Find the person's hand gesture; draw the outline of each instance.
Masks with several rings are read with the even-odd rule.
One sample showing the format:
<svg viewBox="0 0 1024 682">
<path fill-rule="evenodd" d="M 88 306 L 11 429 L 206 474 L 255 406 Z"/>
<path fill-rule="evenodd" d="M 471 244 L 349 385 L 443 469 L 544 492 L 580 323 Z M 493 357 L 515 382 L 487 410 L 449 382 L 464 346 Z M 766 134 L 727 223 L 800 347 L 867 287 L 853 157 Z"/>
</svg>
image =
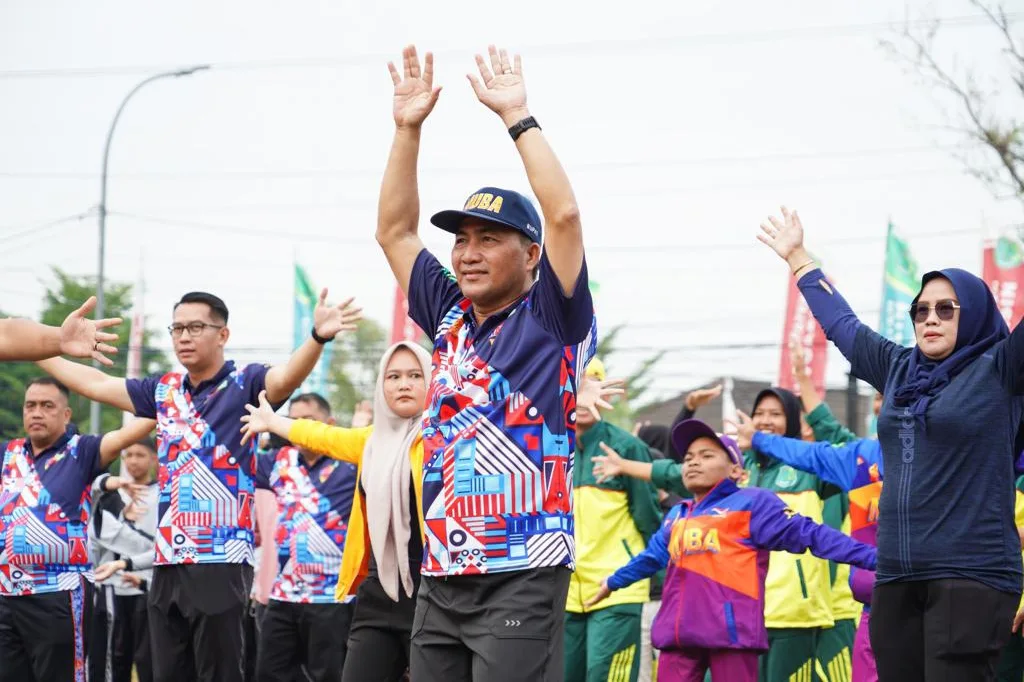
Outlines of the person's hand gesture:
<svg viewBox="0 0 1024 682">
<path fill-rule="evenodd" d="M 126 506 L 123 512 L 124 518 L 130 522 L 135 523 L 144 516 L 148 509 L 147 505 L 143 502 L 138 500 L 133 500 L 130 504 Z"/>
<path fill-rule="evenodd" d="M 741 450 L 748 450 L 752 448 L 752 441 L 755 431 L 752 419 L 747 415 L 738 409 L 736 413 L 738 422 L 727 420 L 726 423 L 732 426 L 736 429 L 735 441 Z"/>
<path fill-rule="evenodd" d="M 806 359 L 805 350 L 802 344 L 795 340 L 792 340 L 789 345 L 792 372 L 794 377 L 798 382 L 807 375 Z"/>
<path fill-rule="evenodd" d="M 584 409 L 590 412 L 596 420 L 601 421 L 600 409 L 614 410 L 614 406 L 606 400 L 613 396 L 624 394 L 625 381 L 621 379 L 614 379 L 600 380 L 585 376 L 580 384 L 577 399 L 577 411 Z"/>
<path fill-rule="evenodd" d="M 94 573 L 94 578 L 96 582 L 101 582 L 107 580 L 116 573 L 125 569 L 127 564 L 122 560 L 116 560 L 105 563 L 95 568 Z"/>
<path fill-rule="evenodd" d="M 431 52 L 426 53 L 422 72 L 415 46 L 409 45 L 403 51 L 403 71 L 404 77 L 400 75 L 393 62 L 387 64 L 394 85 L 393 114 L 396 128 L 418 128 L 434 108 L 442 87 L 433 87 L 433 56 Z"/>
<path fill-rule="evenodd" d="M 143 581 L 141 577 L 132 573 L 123 573 L 121 576 L 123 584 L 128 587 L 132 587 L 136 589 L 141 589 Z"/>
<path fill-rule="evenodd" d="M 104 354 L 115 354 L 117 349 L 107 344 L 118 339 L 117 335 L 99 331 L 121 324 L 122 318 L 111 318 L 95 321 L 85 317 L 92 312 L 96 304 L 96 299 L 94 295 L 65 319 L 60 329 L 60 349 L 62 354 L 78 358 L 93 359 L 106 366 L 111 366 L 114 362 Z"/>
<path fill-rule="evenodd" d="M 242 437 L 241 442 L 244 446 L 254 435 L 270 432 L 277 416 L 266 397 L 265 389 L 258 395 L 258 406 L 248 405 L 244 406 L 249 413 L 240 418 L 243 423 L 241 429 Z"/>
<path fill-rule="evenodd" d="M 623 460 L 620 454 L 602 441 L 599 446 L 605 454 L 602 456 L 595 456 L 592 458 L 593 466 L 592 472 L 598 483 L 603 483 L 623 473 Z"/>
<path fill-rule="evenodd" d="M 721 395 L 723 388 L 721 384 L 712 387 L 703 389 L 698 389 L 691 392 L 686 396 L 685 405 L 688 410 L 695 412 L 701 407 L 707 404 Z"/>
<path fill-rule="evenodd" d="M 355 331 L 356 323 L 362 319 L 362 309 L 352 305 L 355 298 L 350 297 L 336 306 L 327 306 L 326 301 L 328 291 L 325 287 L 321 292 L 318 302 L 314 310 L 314 327 L 317 335 L 323 339 L 333 339 L 340 333 L 346 331 Z"/>
<path fill-rule="evenodd" d="M 612 591 L 608 586 L 608 582 L 606 578 L 602 582 L 596 595 L 585 603 L 585 608 L 589 609 L 610 596 Z"/>
<path fill-rule="evenodd" d="M 784 205 L 781 209 L 783 217 L 782 221 L 774 216 L 769 216 L 760 226 L 763 233 L 756 236 L 760 241 L 768 246 L 793 267 L 798 267 L 808 260 L 807 254 L 804 248 L 804 233 L 801 221 L 796 211 L 789 211 Z M 801 259 L 801 263 L 794 263 L 796 259 Z"/>
<path fill-rule="evenodd" d="M 508 127 L 528 116 L 526 89 L 522 73 L 521 58 L 515 54 L 514 61 L 510 62 L 507 51 L 503 49 L 499 50 L 491 44 L 488 48 L 489 64 L 479 53 L 475 57 L 481 80 L 468 73 L 467 77 L 477 97 L 484 105 L 503 118 Z"/>
<path fill-rule="evenodd" d="M 354 411 L 351 424 L 352 428 L 359 428 L 369 426 L 373 423 L 373 407 L 371 402 L 364 400 L 357 404 Z"/>
</svg>

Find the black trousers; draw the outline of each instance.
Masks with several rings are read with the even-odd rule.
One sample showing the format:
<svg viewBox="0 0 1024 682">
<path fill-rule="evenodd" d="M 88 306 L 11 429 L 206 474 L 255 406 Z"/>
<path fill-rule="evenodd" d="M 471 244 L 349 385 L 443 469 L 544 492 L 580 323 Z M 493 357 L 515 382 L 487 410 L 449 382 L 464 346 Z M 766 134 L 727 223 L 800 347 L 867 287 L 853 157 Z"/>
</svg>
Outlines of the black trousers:
<svg viewBox="0 0 1024 682">
<path fill-rule="evenodd" d="M 86 678 L 85 641 L 86 597 L 83 589 L 45 594 L 10 597 L 0 597 L 0 682 L 84 682 Z"/>
<path fill-rule="evenodd" d="M 252 568 L 246 565 L 230 564 L 156 566 L 149 594 L 148 615 L 153 661 L 153 674 L 155 682 L 179 682 L 185 680 L 200 682 L 243 682 L 243 659 L 246 655 L 242 625 L 252 581 Z"/>
<path fill-rule="evenodd" d="M 270 599 L 263 614 L 259 634 L 257 669 L 257 682 L 293 682 L 297 680 L 309 680 L 313 682 L 340 682 L 346 658 L 346 646 L 353 609 L 352 604 L 308 604 L 292 603 Z"/>
<path fill-rule="evenodd" d="M 411 634 L 416 605 L 415 597 L 408 597 L 400 590 L 398 603 L 391 600 L 384 591 L 375 575 L 371 574 L 358 588 L 342 682 L 398 682 L 403 679 L 409 665 Z M 415 583 L 419 581 L 418 571 L 413 573 Z"/>
<path fill-rule="evenodd" d="M 872 597 L 870 627 L 870 638 L 876 661 L 880 682 L 986 682 L 995 679 L 1001 650 L 1009 638 L 1020 595 L 997 591 L 971 579 L 941 579 L 939 580 L 876 584 Z"/>
<path fill-rule="evenodd" d="M 443 578 L 422 577 L 418 592 L 411 650 L 411 679 L 417 682 L 517 682 L 524 679 L 539 682 L 557 682 L 564 678 L 564 614 L 571 571 L 561 567 L 548 567 L 513 572 Z"/>
<path fill-rule="evenodd" d="M 114 682 L 132 682 L 132 665 L 136 668 L 138 682 L 153 682 L 152 655 L 149 636 L 147 596 L 143 594 L 131 596 L 114 596 L 115 613 L 113 637 L 112 671 Z"/>
</svg>

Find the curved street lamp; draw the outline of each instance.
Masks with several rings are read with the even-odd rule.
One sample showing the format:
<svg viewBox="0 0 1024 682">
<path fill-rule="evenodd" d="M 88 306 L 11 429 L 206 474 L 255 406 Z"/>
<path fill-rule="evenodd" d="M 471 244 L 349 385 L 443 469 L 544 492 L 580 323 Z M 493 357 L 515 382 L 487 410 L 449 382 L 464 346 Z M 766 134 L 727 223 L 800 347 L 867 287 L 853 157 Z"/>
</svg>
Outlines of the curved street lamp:
<svg viewBox="0 0 1024 682">
<path fill-rule="evenodd" d="M 151 82 L 165 78 L 189 76 L 199 71 L 209 69 L 210 65 L 198 65 L 188 68 L 156 74 L 145 79 L 139 83 L 126 95 L 113 118 L 106 140 L 103 157 L 101 181 L 101 196 L 98 209 L 99 221 L 99 246 L 98 263 L 96 319 L 102 319 L 105 315 L 104 279 L 105 272 L 106 210 L 108 164 L 112 140 L 119 120 L 128 102 L 138 91 Z M 100 428 L 100 403 L 93 401 L 90 407 L 90 432 L 98 435 Z M 99 365 L 94 362 L 94 367 Z"/>
</svg>

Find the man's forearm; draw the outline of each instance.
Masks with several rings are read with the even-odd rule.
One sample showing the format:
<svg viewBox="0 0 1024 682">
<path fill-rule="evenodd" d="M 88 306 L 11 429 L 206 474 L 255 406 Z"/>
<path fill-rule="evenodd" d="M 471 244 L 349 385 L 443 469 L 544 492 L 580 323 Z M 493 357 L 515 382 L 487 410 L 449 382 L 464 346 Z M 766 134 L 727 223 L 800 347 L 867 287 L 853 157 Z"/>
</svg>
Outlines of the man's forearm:
<svg viewBox="0 0 1024 682">
<path fill-rule="evenodd" d="M 285 365 L 275 366 L 268 371 L 266 379 L 267 399 L 272 403 L 278 403 L 287 399 L 302 383 L 314 369 L 322 354 L 323 346 L 312 338 L 308 338 L 291 356 Z"/>
<path fill-rule="evenodd" d="M 90 399 L 110 405 L 124 411 L 134 413 L 134 407 L 130 398 L 123 378 L 112 377 L 97 369 L 81 363 L 74 362 L 61 358 L 51 358 L 35 362 L 37 366 L 68 387 L 71 391 Z"/>
<path fill-rule="evenodd" d="M 547 230 L 556 230 L 578 226 L 578 207 L 568 176 L 541 130 L 534 128 L 526 131 L 517 138 L 516 145 L 524 165 L 530 185 L 539 202 L 545 220 Z M 502 114 L 502 119 L 507 129 L 530 115 L 527 109 L 517 109 Z"/>
<path fill-rule="evenodd" d="M 61 355 L 60 329 L 24 319 L 2 319 L 0 323 L 0 360 L 7 361 L 35 361 L 55 357 Z"/>
<path fill-rule="evenodd" d="M 417 168 L 421 131 L 420 127 L 398 127 L 396 131 L 382 182 L 378 207 L 377 239 L 384 247 L 391 241 L 417 232 L 419 217 L 419 202 Z"/>
</svg>

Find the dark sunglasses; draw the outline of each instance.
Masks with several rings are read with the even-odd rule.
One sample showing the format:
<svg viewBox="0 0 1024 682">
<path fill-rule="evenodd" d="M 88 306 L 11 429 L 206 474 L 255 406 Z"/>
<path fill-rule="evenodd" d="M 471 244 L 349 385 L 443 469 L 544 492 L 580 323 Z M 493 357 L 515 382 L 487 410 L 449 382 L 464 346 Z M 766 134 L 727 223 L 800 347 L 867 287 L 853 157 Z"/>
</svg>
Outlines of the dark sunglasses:
<svg viewBox="0 0 1024 682">
<path fill-rule="evenodd" d="M 951 299 L 938 300 L 934 305 L 914 303 L 910 308 L 910 315 L 915 323 L 924 323 L 928 318 L 933 307 L 938 318 L 943 321 L 949 321 L 953 319 L 956 310 L 961 308 L 960 304 L 956 301 Z"/>
</svg>

